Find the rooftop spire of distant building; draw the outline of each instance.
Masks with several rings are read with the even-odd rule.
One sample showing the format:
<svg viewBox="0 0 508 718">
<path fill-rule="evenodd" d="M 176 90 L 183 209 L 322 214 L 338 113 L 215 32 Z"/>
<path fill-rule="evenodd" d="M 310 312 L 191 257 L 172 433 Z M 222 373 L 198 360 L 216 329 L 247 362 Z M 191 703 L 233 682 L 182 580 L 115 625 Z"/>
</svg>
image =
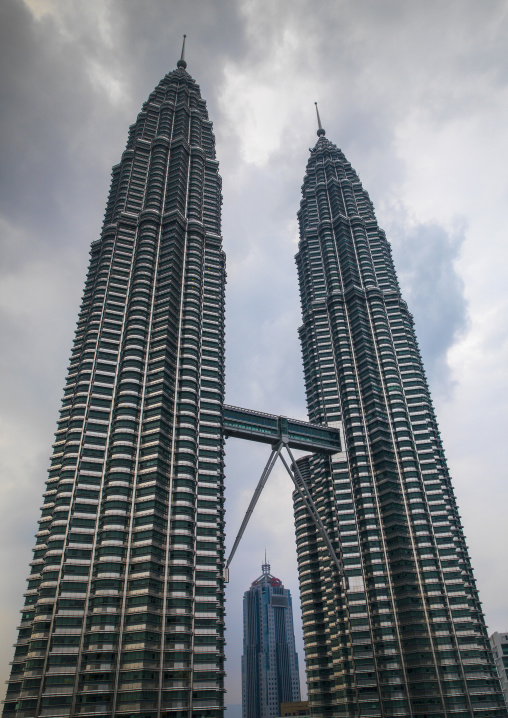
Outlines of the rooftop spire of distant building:
<svg viewBox="0 0 508 718">
<path fill-rule="evenodd" d="M 181 56 L 180 60 L 177 63 L 177 67 L 185 69 L 187 66 L 187 64 L 185 60 L 185 50 L 186 34 L 184 34 L 183 37 Z"/>
<path fill-rule="evenodd" d="M 318 123 L 318 128 L 317 133 L 318 137 L 323 136 L 325 135 L 325 131 L 322 126 L 319 113 L 317 102 L 315 102 L 316 111 Z"/>
<path fill-rule="evenodd" d="M 266 548 L 265 549 L 265 560 L 263 565 L 262 563 L 262 569 L 263 575 L 267 575 L 270 574 L 270 564 L 269 564 L 267 559 Z"/>
</svg>

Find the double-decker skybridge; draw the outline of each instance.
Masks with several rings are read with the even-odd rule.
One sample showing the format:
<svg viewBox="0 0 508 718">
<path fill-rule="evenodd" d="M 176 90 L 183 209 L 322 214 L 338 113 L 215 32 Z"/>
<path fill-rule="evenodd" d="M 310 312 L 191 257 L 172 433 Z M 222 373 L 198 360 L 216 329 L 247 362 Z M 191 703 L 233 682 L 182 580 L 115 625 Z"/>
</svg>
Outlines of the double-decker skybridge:
<svg viewBox="0 0 508 718">
<path fill-rule="evenodd" d="M 223 429 L 226 437 L 232 437 L 270 444 L 272 450 L 258 483 L 226 563 L 224 579 L 229 581 L 229 567 L 263 489 L 276 461 L 280 457 L 315 525 L 319 534 L 327 546 L 331 559 L 335 565 L 343 582 L 347 584 L 342 563 L 336 553 L 291 449 L 306 451 L 312 453 L 334 454 L 343 451 L 340 430 L 336 428 L 324 426 L 285 417 L 228 405 L 223 405 Z M 287 457 L 281 452 L 285 449 Z"/>
</svg>

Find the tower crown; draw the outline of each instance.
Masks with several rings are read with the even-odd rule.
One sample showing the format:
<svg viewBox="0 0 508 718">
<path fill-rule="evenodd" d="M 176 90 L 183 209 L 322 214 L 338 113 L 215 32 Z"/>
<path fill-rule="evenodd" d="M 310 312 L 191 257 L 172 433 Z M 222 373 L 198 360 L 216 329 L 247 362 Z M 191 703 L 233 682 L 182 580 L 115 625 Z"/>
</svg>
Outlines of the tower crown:
<svg viewBox="0 0 508 718">
<path fill-rule="evenodd" d="M 252 582 L 251 586 L 253 587 L 261 584 L 265 585 L 268 584 L 274 587 L 282 587 L 282 581 L 276 577 L 271 574 L 271 567 L 267 560 L 265 552 L 265 561 L 262 565 L 262 575 Z"/>
</svg>

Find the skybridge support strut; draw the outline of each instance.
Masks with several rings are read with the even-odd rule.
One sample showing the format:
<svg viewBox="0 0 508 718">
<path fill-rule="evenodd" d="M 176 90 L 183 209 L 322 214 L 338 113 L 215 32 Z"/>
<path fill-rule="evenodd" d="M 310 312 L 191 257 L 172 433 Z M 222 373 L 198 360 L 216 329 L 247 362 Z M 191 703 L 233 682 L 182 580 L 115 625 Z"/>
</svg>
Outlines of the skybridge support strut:
<svg viewBox="0 0 508 718">
<path fill-rule="evenodd" d="M 343 564 L 337 555 L 328 535 L 328 533 L 320 517 L 316 506 L 301 472 L 287 443 L 285 447 L 291 460 L 291 467 L 287 462 L 281 452 L 280 457 L 295 486 L 296 489 L 308 511 L 309 515 L 314 523 L 319 534 L 327 548 L 331 559 L 336 568 L 346 590 L 348 587 L 348 581 L 345 575 Z"/>
<path fill-rule="evenodd" d="M 329 537 L 307 485 L 286 440 L 283 439 L 272 447 L 272 451 L 258 483 L 226 563 L 224 574 L 225 582 L 229 581 L 229 567 L 262 491 L 278 457 L 280 457 L 319 534 L 328 550 L 332 562 L 335 566 L 345 589 L 348 589 L 348 581 L 345 575 L 343 564 L 337 555 Z M 284 447 L 289 455 L 290 464 L 281 452 Z"/>
<path fill-rule="evenodd" d="M 229 566 L 231 562 L 246 528 L 252 514 L 263 489 L 270 474 L 281 451 L 283 441 L 279 441 L 272 447 L 272 451 L 255 490 L 240 528 L 226 563 L 224 576 L 226 583 L 229 579 Z"/>
</svg>

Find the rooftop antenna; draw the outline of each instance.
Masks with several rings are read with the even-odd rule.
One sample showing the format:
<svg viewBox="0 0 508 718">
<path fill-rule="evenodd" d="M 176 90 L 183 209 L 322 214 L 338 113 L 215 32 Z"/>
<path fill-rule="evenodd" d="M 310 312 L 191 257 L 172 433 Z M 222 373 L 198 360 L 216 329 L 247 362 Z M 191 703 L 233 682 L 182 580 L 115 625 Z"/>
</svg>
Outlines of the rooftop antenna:
<svg viewBox="0 0 508 718">
<path fill-rule="evenodd" d="M 270 572 L 270 565 L 267 560 L 267 556 L 266 549 L 265 547 L 265 558 L 264 563 L 262 566 L 262 570 L 264 575 L 268 575 Z"/>
<path fill-rule="evenodd" d="M 185 69 L 187 66 L 187 64 L 184 57 L 185 53 L 185 48 L 186 34 L 184 34 L 183 37 L 183 42 L 182 46 L 181 57 L 179 61 L 177 63 L 177 67 L 180 68 Z"/>
<path fill-rule="evenodd" d="M 318 137 L 323 136 L 325 135 L 325 131 L 322 126 L 319 113 L 317 102 L 315 102 L 316 111 L 318 123 L 318 128 L 317 133 Z"/>
</svg>

